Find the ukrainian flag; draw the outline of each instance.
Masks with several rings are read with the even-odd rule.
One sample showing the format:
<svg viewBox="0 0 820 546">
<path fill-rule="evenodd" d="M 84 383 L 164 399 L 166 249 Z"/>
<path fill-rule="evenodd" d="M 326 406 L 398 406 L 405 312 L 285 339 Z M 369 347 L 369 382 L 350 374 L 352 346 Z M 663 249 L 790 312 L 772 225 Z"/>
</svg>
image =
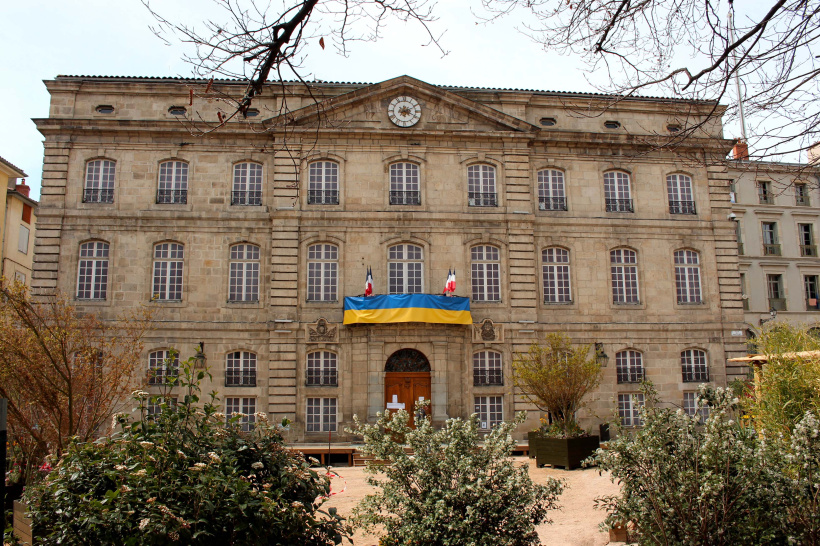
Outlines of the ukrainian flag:
<svg viewBox="0 0 820 546">
<path fill-rule="evenodd" d="M 443 324 L 472 324 L 469 299 L 465 297 L 448 297 L 439 295 L 419 294 L 406 294 L 402 295 L 383 295 L 367 297 L 344 297 L 344 324 L 369 324 L 415 322 Z"/>
</svg>

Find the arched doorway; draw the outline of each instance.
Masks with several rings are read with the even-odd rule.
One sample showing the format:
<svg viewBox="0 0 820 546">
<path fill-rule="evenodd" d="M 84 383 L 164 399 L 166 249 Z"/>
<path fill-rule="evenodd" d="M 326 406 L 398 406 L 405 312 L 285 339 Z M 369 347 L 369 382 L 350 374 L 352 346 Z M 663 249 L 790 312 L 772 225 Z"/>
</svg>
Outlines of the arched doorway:
<svg viewBox="0 0 820 546">
<path fill-rule="evenodd" d="M 415 428 L 415 418 L 414 411 L 415 403 L 420 400 L 431 401 L 431 369 L 427 357 L 419 351 L 414 349 L 400 349 L 392 354 L 387 360 L 385 367 L 385 407 L 390 410 L 405 409 L 410 413 L 410 426 Z M 431 415 L 431 406 L 427 406 L 426 411 L 427 415 Z"/>
</svg>

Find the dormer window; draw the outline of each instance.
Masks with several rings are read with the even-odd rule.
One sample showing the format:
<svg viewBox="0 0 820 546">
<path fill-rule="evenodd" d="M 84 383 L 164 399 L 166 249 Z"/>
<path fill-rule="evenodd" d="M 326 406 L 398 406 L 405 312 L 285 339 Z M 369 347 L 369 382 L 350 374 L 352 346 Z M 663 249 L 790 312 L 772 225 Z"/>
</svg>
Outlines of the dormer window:
<svg viewBox="0 0 820 546">
<path fill-rule="evenodd" d="M 676 124 L 671 124 L 666 126 L 666 128 L 668 132 L 672 133 L 676 133 L 681 131 L 681 126 Z"/>
<path fill-rule="evenodd" d="M 115 110 L 113 106 L 109 105 L 100 105 L 95 108 L 97 113 L 102 114 L 113 114 Z"/>
<path fill-rule="evenodd" d="M 558 123 L 557 122 L 556 118 L 552 117 L 546 117 L 540 119 L 540 124 L 545 127 L 549 127 L 554 126 Z"/>
<path fill-rule="evenodd" d="M 259 109 L 253 108 L 249 108 L 245 113 L 244 115 L 246 118 L 251 117 L 257 117 L 260 113 Z"/>
<path fill-rule="evenodd" d="M 621 127 L 621 126 L 620 122 L 612 120 L 607 120 L 609 121 L 605 121 L 604 126 L 607 129 L 617 129 Z"/>
<path fill-rule="evenodd" d="M 187 112 L 186 108 L 181 106 L 172 106 L 168 109 L 168 113 L 174 116 L 185 116 Z"/>
</svg>

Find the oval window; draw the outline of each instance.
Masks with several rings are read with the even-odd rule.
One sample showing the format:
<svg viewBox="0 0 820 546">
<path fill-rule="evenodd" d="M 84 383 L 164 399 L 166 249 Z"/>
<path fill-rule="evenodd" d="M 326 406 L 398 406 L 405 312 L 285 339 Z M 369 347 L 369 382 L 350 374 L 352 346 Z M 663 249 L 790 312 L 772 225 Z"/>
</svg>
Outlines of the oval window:
<svg viewBox="0 0 820 546">
<path fill-rule="evenodd" d="M 102 114 L 110 114 L 114 113 L 114 107 L 110 105 L 100 105 L 96 107 L 96 112 Z"/>
<path fill-rule="evenodd" d="M 621 124 L 617 121 L 611 120 L 609 120 L 604 123 L 605 128 L 610 129 L 617 129 L 621 127 Z"/>
<path fill-rule="evenodd" d="M 555 126 L 557 122 L 556 118 L 550 117 L 540 118 L 540 123 L 541 125 L 546 127 Z"/>
<path fill-rule="evenodd" d="M 168 109 L 169 114 L 176 116 L 183 116 L 185 115 L 187 111 L 185 107 L 175 106 L 173 106 Z"/>
</svg>

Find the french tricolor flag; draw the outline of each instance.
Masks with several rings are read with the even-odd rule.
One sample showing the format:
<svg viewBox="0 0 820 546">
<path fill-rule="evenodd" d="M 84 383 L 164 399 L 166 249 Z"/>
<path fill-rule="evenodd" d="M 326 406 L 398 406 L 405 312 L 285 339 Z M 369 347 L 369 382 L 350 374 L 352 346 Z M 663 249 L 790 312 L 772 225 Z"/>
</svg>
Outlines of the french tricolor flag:
<svg viewBox="0 0 820 546">
<path fill-rule="evenodd" d="M 364 291 L 365 296 L 371 296 L 373 293 L 373 282 L 371 270 L 368 266 L 366 277 L 365 288 L 365 293 Z"/>
<path fill-rule="evenodd" d="M 446 294 L 447 292 L 454 293 L 456 288 L 456 274 L 454 270 L 448 270 L 448 274 L 443 294 Z"/>
</svg>

